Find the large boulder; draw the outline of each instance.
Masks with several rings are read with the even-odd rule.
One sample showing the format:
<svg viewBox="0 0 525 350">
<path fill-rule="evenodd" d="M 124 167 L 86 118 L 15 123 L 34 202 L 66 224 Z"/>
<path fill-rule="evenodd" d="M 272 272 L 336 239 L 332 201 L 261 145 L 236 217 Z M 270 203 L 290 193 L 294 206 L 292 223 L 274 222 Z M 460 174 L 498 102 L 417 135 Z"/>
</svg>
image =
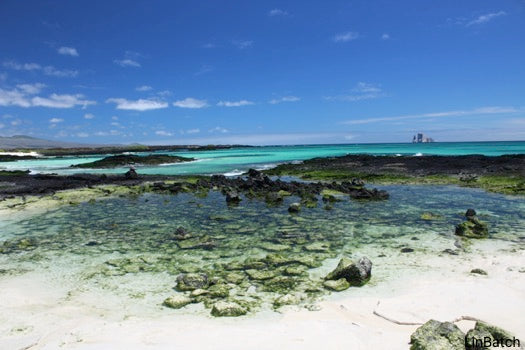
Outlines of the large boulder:
<svg viewBox="0 0 525 350">
<path fill-rule="evenodd" d="M 248 312 L 245 308 L 234 302 L 218 301 L 213 306 L 211 311 L 211 315 L 218 317 L 233 317 L 245 315 Z"/>
<path fill-rule="evenodd" d="M 508 347 L 513 347 L 517 344 L 515 344 L 516 337 L 510 333 L 498 327 L 489 324 L 482 321 L 476 321 L 475 328 L 468 331 L 466 337 L 466 345 L 467 349 L 480 349 L 479 344 L 484 344 L 485 340 L 490 340 L 491 343 L 498 342 L 498 344 L 502 344 Z"/>
<path fill-rule="evenodd" d="M 411 336 L 411 345 L 410 350 L 465 350 L 465 335 L 455 324 L 448 322 L 441 322 L 434 320 L 430 320 L 418 328 Z"/>
<path fill-rule="evenodd" d="M 182 274 L 177 277 L 177 282 L 176 289 L 180 291 L 191 291 L 197 289 L 206 289 L 209 285 L 209 279 L 207 275 L 203 273 L 188 273 L 186 274 Z"/>
<path fill-rule="evenodd" d="M 488 225 L 484 222 L 480 221 L 477 217 L 474 209 L 468 209 L 465 215 L 466 219 L 463 223 L 457 225 L 455 229 L 455 235 L 462 236 L 468 238 L 485 238 L 489 236 L 488 229 Z"/>
<path fill-rule="evenodd" d="M 352 286 L 361 286 L 367 283 L 371 276 L 372 263 L 367 257 L 363 257 L 359 259 L 357 263 L 350 259 L 343 256 L 336 268 L 325 277 L 325 280 L 338 280 L 344 278 Z"/>
</svg>

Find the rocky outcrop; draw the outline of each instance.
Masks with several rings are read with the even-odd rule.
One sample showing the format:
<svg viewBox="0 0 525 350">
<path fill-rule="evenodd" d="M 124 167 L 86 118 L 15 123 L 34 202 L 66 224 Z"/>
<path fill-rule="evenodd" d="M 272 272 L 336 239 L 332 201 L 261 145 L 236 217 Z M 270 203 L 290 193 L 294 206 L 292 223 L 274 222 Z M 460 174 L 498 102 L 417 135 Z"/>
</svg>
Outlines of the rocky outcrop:
<svg viewBox="0 0 525 350">
<path fill-rule="evenodd" d="M 247 309 L 238 304 L 234 302 L 218 301 L 213 306 L 211 311 L 211 315 L 218 317 L 235 317 L 244 315 L 247 313 Z"/>
<path fill-rule="evenodd" d="M 476 213 L 474 209 L 468 209 L 465 215 L 466 221 L 456 226 L 455 231 L 455 235 L 462 236 L 468 238 L 485 238 L 489 236 L 488 229 L 488 225 L 477 218 Z"/>
<path fill-rule="evenodd" d="M 207 275 L 203 273 L 188 273 L 186 274 L 182 274 L 177 277 L 177 282 L 176 289 L 180 291 L 191 291 L 197 289 L 207 288 L 209 284 L 209 279 Z"/>
<path fill-rule="evenodd" d="M 441 322 L 434 320 L 429 320 L 415 331 L 411 336 L 411 345 L 410 350 L 465 350 L 465 335 L 455 324 L 448 322 Z"/>
<path fill-rule="evenodd" d="M 193 302 L 194 301 L 190 298 L 184 295 L 180 294 L 175 294 L 171 296 L 164 300 L 163 305 L 168 307 L 171 308 L 178 309 L 183 307 Z"/>
<path fill-rule="evenodd" d="M 371 277 L 372 263 L 367 257 L 363 257 L 359 259 L 357 263 L 352 260 L 348 258 L 344 257 L 339 262 L 336 268 L 325 277 L 325 280 L 337 280 L 344 279 L 352 286 L 361 286 L 367 283 Z"/>
<path fill-rule="evenodd" d="M 152 154 L 147 156 L 129 155 L 121 155 L 109 156 L 93 162 L 70 165 L 71 167 L 78 168 L 110 168 L 133 165 L 155 165 L 167 163 L 173 163 L 186 162 L 195 160 L 194 158 L 190 158 L 160 154 Z"/>
</svg>

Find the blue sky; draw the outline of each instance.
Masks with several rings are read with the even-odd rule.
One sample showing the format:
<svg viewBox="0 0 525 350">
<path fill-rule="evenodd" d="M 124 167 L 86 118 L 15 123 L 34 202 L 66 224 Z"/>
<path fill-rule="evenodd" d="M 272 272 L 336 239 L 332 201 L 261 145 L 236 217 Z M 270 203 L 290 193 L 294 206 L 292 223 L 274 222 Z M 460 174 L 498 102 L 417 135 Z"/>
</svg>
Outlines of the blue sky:
<svg viewBox="0 0 525 350">
<path fill-rule="evenodd" d="M 521 0 L 299 1 L 21 1 L 1 0 L 0 9 L 0 135 L 24 134 L 48 139 L 89 143 L 205 144 L 213 143 L 266 144 L 408 142 L 415 132 L 424 132 L 438 141 L 525 140 L 525 1 Z"/>
</svg>

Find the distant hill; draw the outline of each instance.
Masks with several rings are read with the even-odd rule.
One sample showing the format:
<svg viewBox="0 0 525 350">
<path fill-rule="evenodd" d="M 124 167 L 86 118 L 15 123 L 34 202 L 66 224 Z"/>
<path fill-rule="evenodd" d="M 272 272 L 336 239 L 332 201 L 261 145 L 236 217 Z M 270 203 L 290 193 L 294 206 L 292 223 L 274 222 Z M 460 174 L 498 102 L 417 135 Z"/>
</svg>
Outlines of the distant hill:
<svg viewBox="0 0 525 350">
<path fill-rule="evenodd" d="M 6 150 L 19 149 L 36 149 L 59 148 L 69 148 L 92 147 L 96 147 L 101 145 L 93 145 L 77 143 L 73 143 L 56 141 L 41 139 L 23 135 L 16 135 L 9 137 L 0 137 L 0 149 Z"/>
</svg>

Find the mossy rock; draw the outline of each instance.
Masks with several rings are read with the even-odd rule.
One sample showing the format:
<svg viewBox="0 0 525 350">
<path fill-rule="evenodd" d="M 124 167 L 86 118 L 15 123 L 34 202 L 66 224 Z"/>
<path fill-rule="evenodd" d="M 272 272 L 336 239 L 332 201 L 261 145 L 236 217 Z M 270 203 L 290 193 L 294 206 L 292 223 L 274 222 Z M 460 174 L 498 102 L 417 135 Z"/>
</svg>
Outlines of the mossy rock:
<svg viewBox="0 0 525 350">
<path fill-rule="evenodd" d="M 273 304 L 276 308 L 287 305 L 295 305 L 299 303 L 300 302 L 300 298 L 294 295 L 290 294 L 285 294 L 275 299 Z"/>
<path fill-rule="evenodd" d="M 284 275 L 293 276 L 300 276 L 304 274 L 307 270 L 307 268 L 306 267 L 302 265 L 297 265 L 299 266 L 289 266 L 284 269 L 283 272 Z"/>
<path fill-rule="evenodd" d="M 487 323 L 482 321 L 476 321 L 475 328 L 471 330 L 467 333 L 467 337 L 468 341 L 472 341 L 472 337 L 483 340 L 486 336 L 493 340 L 511 340 L 515 339 L 515 336 L 509 332 L 500 328 Z M 473 349 L 476 347 L 470 347 Z"/>
<path fill-rule="evenodd" d="M 309 252 L 325 252 L 329 250 L 330 248 L 330 244 L 323 242 L 315 242 L 304 246 L 304 249 Z"/>
<path fill-rule="evenodd" d="M 225 280 L 230 283 L 237 284 L 238 284 L 242 283 L 245 279 L 245 278 L 244 274 L 236 273 L 229 273 L 225 276 Z"/>
<path fill-rule="evenodd" d="M 207 288 L 209 284 L 209 280 L 207 275 L 202 273 L 188 273 L 186 274 L 178 275 L 176 289 L 180 291 L 191 291 L 197 289 L 203 289 Z"/>
<path fill-rule="evenodd" d="M 230 290 L 226 284 L 217 284 L 208 288 L 208 295 L 213 298 L 227 298 L 229 295 Z"/>
<path fill-rule="evenodd" d="M 441 322 L 434 320 L 430 320 L 418 328 L 411 336 L 411 345 L 410 350 L 465 350 L 465 335 L 455 324 L 448 322 Z"/>
<path fill-rule="evenodd" d="M 429 221 L 439 220 L 443 219 L 443 216 L 441 215 L 430 212 L 423 212 L 420 217 L 422 220 Z"/>
<path fill-rule="evenodd" d="M 245 271 L 249 278 L 253 280 L 257 280 L 259 281 L 266 280 L 274 278 L 277 275 L 274 271 L 250 269 Z"/>
<path fill-rule="evenodd" d="M 279 190 L 277 193 L 278 195 L 282 197 L 290 196 L 293 195 L 289 192 L 284 190 Z"/>
<path fill-rule="evenodd" d="M 288 245 L 282 244 L 268 243 L 264 243 L 259 247 L 261 248 L 268 251 L 277 252 L 286 251 L 291 249 L 292 248 Z"/>
<path fill-rule="evenodd" d="M 247 309 L 235 302 L 217 301 L 213 306 L 211 311 L 211 315 L 218 317 L 235 317 L 244 315 L 247 313 Z"/>
<path fill-rule="evenodd" d="M 298 283 L 298 281 L 296 278 L 288 276 L 278 276 L 268 280 L 264 280 L 263 289 L 268 292 L 274 292 L 284 294 L 294 289 Z"/>
<path fill-rule="evenodd" d="M 350 283 L 344 278 L 341 278 L 337 280 L 328 280 L 323 282 L 323 286 L 328 289 L 330 290 L 339 292 L 347 289 L 350 287 Z"/>
<path fill-rule="evenodd" d="M 167 307 L 175 309 L 179 309 L 193 302 L 194 301 L 190 298 L 184 295 L 180 294 L 175 294 L 171 296 L 164 300 L 163 305 Z"/>
<path fill-rule="evenodd" d="M 348 258 L 343 257 L 339 262 L 336 268 L 325 277 L 325 280 L 338 280 L 344 278 L 353 286 L 361 286 L 367 283 L 371 277 L 372 262 L 368 258 L 364 257 L 360 258 L 357 263 Z"/>
<path fill-rule="evenodd" d="M 476 218 L 471 218 L 456 226 L 455 233 L 456 235 L 468 238 L 486 238 L 489 236 L 488 229 L 488 225 L 484 222 L 483 222 Z"/>
</svg>

